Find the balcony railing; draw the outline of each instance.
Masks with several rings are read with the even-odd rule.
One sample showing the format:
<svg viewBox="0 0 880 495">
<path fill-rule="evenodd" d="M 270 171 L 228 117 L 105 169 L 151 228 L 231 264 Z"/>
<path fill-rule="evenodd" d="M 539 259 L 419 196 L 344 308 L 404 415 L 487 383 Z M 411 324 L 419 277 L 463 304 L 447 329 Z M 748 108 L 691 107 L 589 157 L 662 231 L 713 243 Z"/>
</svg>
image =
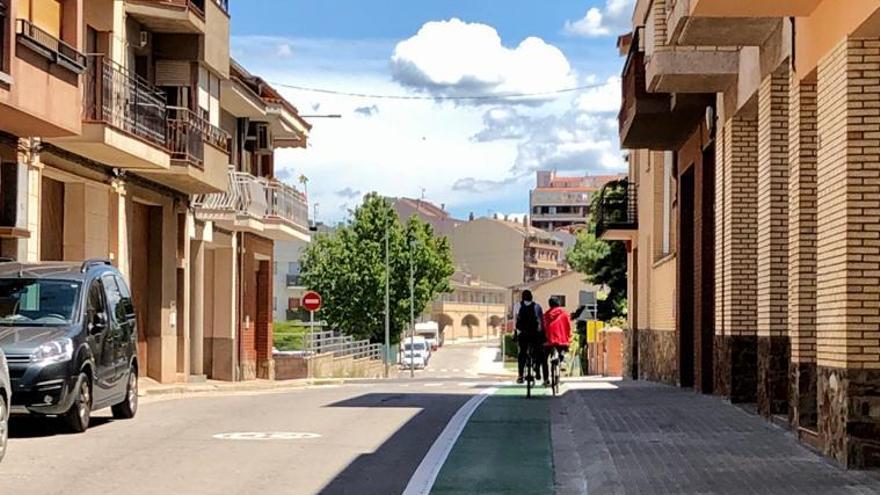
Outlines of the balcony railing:
<svg viewBox="0 0 880 495">
<path fill-rule="evenodd" d="M 601 190 L 597 211 L 596 222 L 596 236 L 600 237 L 603 233 L 613 229 L 628 230 L 638 229 L 638 210 L 637 191 L 634 185 L 630 184 L 628 180 L 622 180 L 609 183 Z"/>
<path fill-rule="evenodd" d="M 267 182 L 267 196 L 269 209 L 267 217 L 277 219 L 290 223 L 302 229 L 308 229 L 308 205 L 305 195 L 294 188 L 284 183 L 272 180 Z"/>
<path fill-rule="evenodd" d="M 286 285 L 288 288 L 299 287 L 304 287 L 302 277 L 300 274 L 286 274 Z"/>
<path fill-rule="evenodd" d="M 26 19 L 17 19 L 16 30 L 18 41 L 26 45 L 45 56 L 52 62 L 68 69 L 78 74 L 82 74 L 86 69 L 86 57 L 74 47 L 38 27 Z"/>
<path fill-rule="evenodd" d="M 163 148 L 166 148 L 167 107 L 164 93 L 143 79 L 102 55 L 89 55 L 87 72 L 84 81 L 84 121 L 105 123 Z"/>
<path fill-rule="evenodd" d="M 168 107 L 169 115 L 167 122 L 167 141 L 172 160 L 183 161 L 198 168 L 204 169 L 205 149 L 205 143 L 227 152 L 229 135 L 225 132 L 197 115 L 191 110 L 181 107 Z"/>
<path fill-rule="evenodd" d="M 304 229 L 308 229 L 308 208 L 305 196 L 292 187 L 274 180 L 256 177 L 246 172 L 229 171 L 229 186 L 227 192 L 198 195 L 193 203 L 195 207 L 214 212 L 227 212 L 259 219 L 278 219 Z"/>
</svg>

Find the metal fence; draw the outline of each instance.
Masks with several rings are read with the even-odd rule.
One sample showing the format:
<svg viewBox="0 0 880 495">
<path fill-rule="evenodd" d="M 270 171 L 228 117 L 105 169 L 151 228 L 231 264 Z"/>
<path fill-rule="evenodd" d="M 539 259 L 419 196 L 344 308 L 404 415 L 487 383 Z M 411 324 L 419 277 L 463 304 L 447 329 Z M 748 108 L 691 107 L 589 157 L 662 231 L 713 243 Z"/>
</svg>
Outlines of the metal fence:
<svg viewBox="0 0 880 495">
<path fill-rule="evenodd" d="M 315 331 L 305 335 L 305 347 L 307 351 L 313 354 L 332 354 L 336 357 L 345 357 L 350 356 L 356 359 L 360 359 L 364 358 L 378 360 L 383 359 L 383 350 L 384 346 L 381 344 L 374 344 L 367 340 L 354 340 L 352 337 L 341 335 L 333 331 Z"/>
</svg>

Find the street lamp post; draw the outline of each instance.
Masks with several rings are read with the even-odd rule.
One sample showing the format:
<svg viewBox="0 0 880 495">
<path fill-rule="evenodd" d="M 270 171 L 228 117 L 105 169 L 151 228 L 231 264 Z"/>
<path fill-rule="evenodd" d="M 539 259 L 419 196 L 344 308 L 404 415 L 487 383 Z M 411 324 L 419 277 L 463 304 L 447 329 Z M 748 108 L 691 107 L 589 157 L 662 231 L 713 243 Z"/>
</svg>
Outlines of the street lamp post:
<svg viewBox="0 0 880 495">
<path fill-rule="evenodd" d="M 415 320 L 414 313 L 414 247 L 415 242 L 414 241 L 410 243 L 410 287 L 411 317 L 410 324 L 411 322 L 410 345 L 410 352 L 414 353 Z M 410 374 L 411 378 L 414 378 L 414 365 L 410 365 Z"/>
<path fill-rule="evenodd" d="M 388 227 L 386 227 L 385 232 L 385 316 L 384 340 L 385 342 L 385 378 L 389 378 L 390 356 L 390 273 L 389 250 L 389 238 Z"/>
</svg>

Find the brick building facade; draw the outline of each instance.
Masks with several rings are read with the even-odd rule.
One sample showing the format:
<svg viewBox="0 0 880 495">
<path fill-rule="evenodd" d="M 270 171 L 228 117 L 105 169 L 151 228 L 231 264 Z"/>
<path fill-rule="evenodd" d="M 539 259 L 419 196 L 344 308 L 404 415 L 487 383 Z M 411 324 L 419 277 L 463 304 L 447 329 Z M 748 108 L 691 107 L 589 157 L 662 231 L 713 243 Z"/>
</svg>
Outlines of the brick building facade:
<svg viewBox="0 0 880 495">
<path fill-rule="evenodd" d="M 862 2 L 842 10 L 834 0 L 786 2 L 687 0 L 639 0 L 635 6 L 633 33 L 620 37 L 621 52 L 626 55 L 620 128 L 622 145 L 630 150 L 630 188 L 638 192 L 638 222 L 603 234 L 605 238 L 626 241 L 630 247 L 630 309 L 635 377 L 668 382 L 727 397 L 733 402 L 753 404 L 762 417 L 786 419 L 798 436 L 849 468 L 880 466 L 880 316 L 880 58 L 880 31 L 871 20 L 880 12 L 880 2 Z M 674 296 L 669 300 L 669 285 L 654 279 L 671 257 L 675 264 Z M 675 318 L 664 318 L 665 332 L 660 333 L 654 316 L 664 304 L 673 307 Z M 662 238 L 661 256 L 657 256 L 657 235 Z"/>
</svg>

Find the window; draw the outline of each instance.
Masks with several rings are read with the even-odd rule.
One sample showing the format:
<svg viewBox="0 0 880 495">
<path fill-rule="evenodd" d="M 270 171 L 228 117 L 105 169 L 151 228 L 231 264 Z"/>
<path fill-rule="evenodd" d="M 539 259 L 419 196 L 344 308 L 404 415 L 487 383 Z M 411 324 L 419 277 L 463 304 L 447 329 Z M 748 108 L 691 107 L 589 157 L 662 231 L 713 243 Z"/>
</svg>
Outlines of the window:
<svg viewBox="0 0 880 495">
<path fill-rule="evenodd" d="M 93 316 L 97 314 L 101 314 L 105 313 L 105 305 L 103 291 L 101 282 L 98 280 L 94 280 L 90 286 L 89 289 L 86 306 L 86 317 L 89 322 L 93 321 Z"/>
<path fill-rule="evenodd" d="M 297 275 L 300 273 L 300 267 L 298 262 L 288 262 L 288 274 Z"/>
<path fill-rule="evenodd" d="M 0 0 L 0 72 L 8 72 L 7 63 L 7 41 L 9 26 L 8 6 L 6 0 Z"/>
<path fill-rule="evenodd" d="M 130 292 L 124 281 L 118 277 L 111 275 L 105 275 L 102 279 L 106 297 L 107 309 L 109 314 L 113 315 L 114 320 L 119 323 L 123 323 L 133 319 L 135 315 Z"/>
<path fill-rule="evenodd" d="M 73 321 L 79 295 L 80 284 L 76 282 L 53 280 L 15 279 L 0 279 L 0 326 L 33 326 L 64 325 L 69 324 Z"/>
<path fill-rule="evenodd" d="M 556 298 L 559 302 L 562 307 L 566 307 L 566 296 L 564 295 L 554 295 L 550 297 L 552 298 Z"/>
<path fill-rule="evenodd" d="M 672 197 L 672 174 L 675 157 L 674 152 L 670 151 L 666 151 L 664 155 L 663 178 L 663 195 L 662 218 L 662 231 L 661 254 L 665 256 L 669 254 L 671 250 L 671 219 Z"/>
</svg>

